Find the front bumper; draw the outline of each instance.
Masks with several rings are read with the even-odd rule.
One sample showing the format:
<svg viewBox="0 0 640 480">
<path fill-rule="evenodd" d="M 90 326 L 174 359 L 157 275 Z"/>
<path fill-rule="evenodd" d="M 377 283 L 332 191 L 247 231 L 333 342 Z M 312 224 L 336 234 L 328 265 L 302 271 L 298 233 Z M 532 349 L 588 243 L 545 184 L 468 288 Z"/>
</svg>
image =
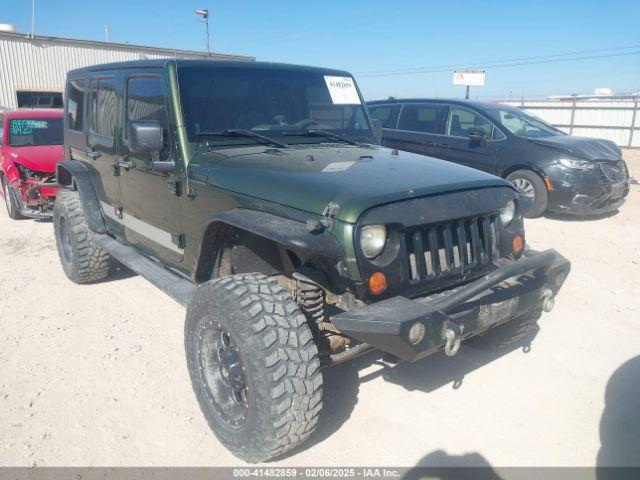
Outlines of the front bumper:
<svg viewBox="0 0 640 480">
<path fill-rule="evenodd" d="M 608 178 L 600 164 L 591 171 L 582 171 L 569 169 L 556 164 L 547 167 L 544 172 L 550 180 L 553 187 L 548 196 L 549 202 L 548 207 L 550 211 L 582 215 L 594 215 L 612 212 L 619 208 L 624 202 L 629 190 L 629 176 L 621 160 L 620 165 L 621 172 L 617 178 Z"/>
<path fill-rule="evenodd" d="M 451 345 L 452 337 L 455 342 L 477 335 L 496 325 L 518 318 L 536 308 L 541 308 L 544 302 L 554 298 L 570 271 L 570 262 L 554 250 L 548 250 L 541 253 L 526 256 L 519 260 L 504 264 L 482 278 L 463 286 L 435 295 L 414 299 L 398 296 L 369 305 L 363 308 L 345 312 L 332 316 L 331 320 L 340 332 L 407 361 L 416 361 Z M 422 338 L 412 344 L 410 329 L 418 322 L 424 326 Z"/>
</svg>

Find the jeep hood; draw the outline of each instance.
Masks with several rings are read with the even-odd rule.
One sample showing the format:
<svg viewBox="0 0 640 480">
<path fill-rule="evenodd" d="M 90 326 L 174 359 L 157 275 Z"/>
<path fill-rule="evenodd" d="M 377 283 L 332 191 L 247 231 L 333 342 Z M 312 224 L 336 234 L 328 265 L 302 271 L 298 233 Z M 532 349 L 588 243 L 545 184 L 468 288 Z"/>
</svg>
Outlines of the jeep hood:
<svg viewBox="0 0 640 480">
<path fill-rule="evenodd" d="M 34 171 L 47 173 L 51 173 L 55 172 L 56 164 L 63 160 L 64 156 L 63 145 L 46 145 L 44 146 L 11 147 L 8 153 L 8 157 L 14 162 Z"/>
<path fill-rule="evenodd" d="M 193 165 L 193 173 L 212 186 L 236 192 L 321 215 L 330 209 L 338 220 L 354 223 L 365 210 L 378 205 L 442 192 L 497 186 L 512 186 L 509 182 L 481 171 L 425 156 L 373 146 L 310 147 L 306 145 L 285 149 L 271 149 L 263 147 L 249 147 L 227 151 L 223 155 L 219 152 L 200 156 L 198 165 Z"/>
<path fill-rule="evenodd" d="M 528 140 L 532 143 L 553 149 L 576 158 L 593 161 L 618 161 L 621 157 L 621 150 L 615 143 L 608 140 L 579 137 L 568 135 L 559 135 L 532 140 Z"/>
</svg>

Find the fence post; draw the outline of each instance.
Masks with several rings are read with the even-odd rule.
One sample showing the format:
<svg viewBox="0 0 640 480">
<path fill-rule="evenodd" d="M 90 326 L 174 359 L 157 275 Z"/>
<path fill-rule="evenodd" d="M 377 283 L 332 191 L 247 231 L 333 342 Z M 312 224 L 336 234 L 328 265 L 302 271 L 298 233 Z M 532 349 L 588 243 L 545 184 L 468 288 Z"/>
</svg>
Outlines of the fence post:
<svg viewBox="0 0 640 480">
<path fill-rule="evenodd" d="M 638 108 L 638 96 L 635 97 L 634 106 L 631 122 L 629 139 L 628 144 L 628 148 L 632 148 L 633 142 L 634 130 L 635 128 L 636 116 Z"/>
<path fill-rule="evenodd" d="M 574 98 L 572 102 L 571 118 L 570 120 L 569 135 L 571 135 L 573 134 L 574 122 L 576 107 L 576 99 Z"/>
</svg>

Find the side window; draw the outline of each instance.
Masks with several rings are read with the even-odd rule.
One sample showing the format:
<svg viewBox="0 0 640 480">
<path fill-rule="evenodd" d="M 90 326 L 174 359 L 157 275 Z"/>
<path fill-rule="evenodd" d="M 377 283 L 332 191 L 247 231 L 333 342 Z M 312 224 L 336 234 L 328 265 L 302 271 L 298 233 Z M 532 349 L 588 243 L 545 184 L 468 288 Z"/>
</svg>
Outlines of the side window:
<svg viewBox="0 0 640 480">
<path fill-rule="evenodd" d="M 91 131 L 99 135 L 106 137 L 113 137 L 115 130 L 117 118 L 117 96 L 114 78 L 104 78 L 98 77 L 91 80 L 91 88 L 90 119 L 89 127 Z"/>
<path fill-rule="evenodd" d="M 126 98 L 126 120 L 157 120 L 165 131 L 168 127 L 168 116 L 162 82 L 160 76 L 140 76 L 136 77 L 129 77 L 127 81 Z"/>
<path fill-rule="evenodd" d="M 3 143 L 4 133 L 4 115 L 1 115 L 0 113 L 0 147 L 1 147 Z"/>
<path fill-rule="evenodd" d="M 67 125 L 70 130 L 81 131 L 83 130 L 84 111 L 84 105 L 85 83 L 83 79 L 74 79 L 69 82 L 67 94 Z"/>
<path fill-rule="evenodd" d="M 504 140 L 506 139 L 506 135 L 499 130 L 499 129 L 494 126 L 493 130 L 493 134 L 492 139 L 495 140 Z"/>
<path fill-rule="evenodd" d="M 397 109 L 397 105 L 386 105 L 384 106 L 380 106 L 370 107 L 369 110 L 371 118 L 380 120 L 384 128 L 396 128 Z"/>
<path fill-rule="evenodd" d="M 492 139 L 493 125 L 481 116 L 469 110 L 463 108 L 452 106 L 447 127 L 447 135 L 458 137 L 468 137 L 469 135 L 483 133 L 485 134 L 487 139 Z"/>
<path fill-rule="evenodd" d="M 439 134 L 443 134 L 444 132 L 448 109 L 448 107 L 443 105 L 411 105 L 405 104 L 401 112 L 398 129 L 424 133 Z"/>
</svg>

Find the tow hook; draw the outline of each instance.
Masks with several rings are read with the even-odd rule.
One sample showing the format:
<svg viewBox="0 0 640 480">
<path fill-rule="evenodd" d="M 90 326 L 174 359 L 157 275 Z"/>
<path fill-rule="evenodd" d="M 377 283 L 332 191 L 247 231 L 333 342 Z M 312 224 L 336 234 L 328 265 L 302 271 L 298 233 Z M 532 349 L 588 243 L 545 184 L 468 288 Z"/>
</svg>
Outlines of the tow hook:
<svg viewBox="0 0 640 480">
<path fill-rule="evenodd" d="M 546 312 L 550 312 L 553 308 L 555 304 L 555 299 L 553 291 L 548 288 L 543 291 L 542 298 L 542 306 L 544 311 Z"/>
<path fill-rule="evenodd" d="M 463 332 L 464 326 L 457 324 L 453 322 L 447 321 L 443 327 L 443 333 L 446 342 L 444 348 L 444 352 L 446 356 L 452 357 L 456 355 L 459 350 L 461 341 L 461 336 Z"/>
</svg>

